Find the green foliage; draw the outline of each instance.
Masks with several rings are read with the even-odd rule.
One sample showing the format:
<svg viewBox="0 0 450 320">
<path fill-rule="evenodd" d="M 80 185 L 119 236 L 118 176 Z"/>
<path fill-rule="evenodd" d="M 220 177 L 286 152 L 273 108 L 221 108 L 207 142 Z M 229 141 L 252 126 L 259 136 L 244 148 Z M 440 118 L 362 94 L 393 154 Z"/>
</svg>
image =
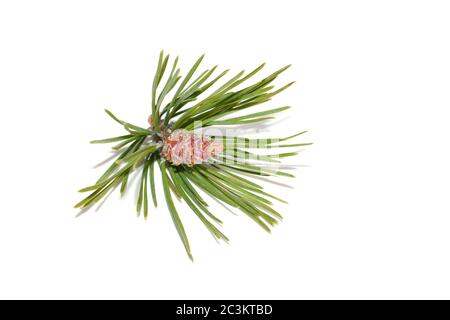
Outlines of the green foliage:
<svg viewBox="0 0 450 320">
<path fill-rule="evenodd" d="M 153 82 L 151 111 L 152 121 L 150 128 L 144 128 L 121 120 L 108 110 L 104 111 L 126 130 L 127 134 L 110 138 L 90 141 L 95 144 L 118 143 L 112 147 L 115 153 L 114 160 L 94 185 L 79 190 L 90 194 L 74 206 L 83 210 L 97 203 L 119 186 L 122 194 L 127 190 L 129 177 L 132 172 L 141 172 L 138 187 L 137 212 L 147 218 L 149 213 L 149 193 L 155 208 L 157 204 L 157 189 L 155 181 L 155 163 L 159 163 L 163 192 L 167 206 L 177 231 L 188 255 L 192 260 L 192 254 L 187 236 L 173 199 L 173 195 L 185 203 L 209 231 L 215 239 L 228 242 L 228 238 L 219 230 L 222 222 L 209 208 L 207 200 L 199 192 L 200 190 L 209 197 L 242 212 L 267 231 L 282 218 L 281 214 L 274 210 L 272 200 L 285 201 L 264 191 L 262 186 L 251 180 L 252 176 L 283 177 L 295 177 L 284 170 L 273 167 L 274 163 L 280 163 L 281 159 L 297 155 L 295 151 L 261 154 L 249 150 L 254 149 L 290 148 L 309 145 L 311 143 L 283 143 L 306 133 L 305 131 L 287 137 L 266 139 L 231 136 L 216 136 L 211 138 L 223 142 L 224 152 L 208 163 L 199 164 L 189 167 L 184 165 L 174 166 L 161 157 L 160 150 L 162 145 L 161 138 L 167 128 L 173 130 L 180 129 L 193 130 L 195 122 L 200 121 L 204 127 L 213 126 L 230 126 L 254 123 L 271 120 L 278 113 L 288 110 L 290 107 L 281 107 L 245 114 L 246 110 L 261 105 L 293 84 L 292 82 L 278 89 L 271 83 L 290 66 L 284 67 L 255 83 L 245 86 L 248 81 L 263 69 L 264 63 L 247 74 L 242 70 L 208 95 L 208 90 L 227 74 L 226 70 L 213 77 L 218 66 L 207 69 L 195 76 L 203 60 L 203 54 L 192 66 L 185 77 L 181 76 L 177 57 L 168 69 L 170 57 L 161 52 L 159 58 Z M 241 114 L 233 116 L 237 111 Z"/>
</svg>

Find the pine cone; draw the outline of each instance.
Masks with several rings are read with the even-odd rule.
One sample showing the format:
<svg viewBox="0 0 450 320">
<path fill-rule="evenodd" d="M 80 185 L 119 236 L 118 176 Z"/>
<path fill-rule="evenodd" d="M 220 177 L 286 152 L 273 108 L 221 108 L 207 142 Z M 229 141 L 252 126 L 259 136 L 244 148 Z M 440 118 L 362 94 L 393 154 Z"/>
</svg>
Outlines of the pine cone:
<svg viewBox="0 0 450 320">
<path fill-rule="evenodd" d="M 177 166 L 183 164 L 190 166 L 203 163 L 207 161 L 214 156 L 223 152 L 223 144 L 210 138 L 210 137 L 203 135 L 197 134 L 181 129 L 174 131 L 169 135 L 163 139 L 163 146 L 160 154 L 168 161 Z"/>
</svg>

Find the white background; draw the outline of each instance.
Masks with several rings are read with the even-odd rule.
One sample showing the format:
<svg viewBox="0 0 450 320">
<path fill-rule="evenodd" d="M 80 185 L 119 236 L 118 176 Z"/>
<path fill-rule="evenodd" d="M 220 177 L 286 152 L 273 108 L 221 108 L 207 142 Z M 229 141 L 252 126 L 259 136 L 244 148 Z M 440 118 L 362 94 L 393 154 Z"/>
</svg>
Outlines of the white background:
<svg viewBox="0 0 450 320">
<path fill-rule="evenodd" d="M 447 1 L 48 1 L 0 1 L 0 109 L 1 117 L 0 298 L 264 298 L 268 299 L 289 298 L 450 298 L 449 124 L 450 92 L 450 9 Z M 184 72 L 199 54 L 206 52 L 205 67 L 217 64 L 235 71 L 268 62 L 266 73 L 291 62 L 294 66 L 280 78 L 278 85 L 295 79 L 297 84 L 273 101 L 273 106 L 291 105 L 293 109 L 269 130 L 276 137 L 306 129 L 311 131 L 301 140 L 315 142 L 296 159 L 301 166 L 291 189 L 277 187 L 269 189 L 289 199 L 289 205 L 276 206 L 286 217 L 270 236 L 243 215 L 234 216 L 221 208 L 218 214 L 225 221 L 224 232 L 232 239 L 230 245 L 218 245 L 188 209 L 180 209 L 195 255 L 195 264 L 187 259 L 161 196 L 159 210 L 151 210 L 148 221 L 136 218 L 133 191 L 121 199 L 114 193 L 97 213 L 93 209 L 77 219 L 73 204 L 81 199 L 76 190 L 93 182 L 103 169 L 92 167 L 108 155 L 108 147 L 88 144 L 90 140 L 123 133 L 102 111 L 106 106 L 129 121 L 143 126 L 150 111 L 150 86 L 160 48 L 181 57 Z"/>
</svg>

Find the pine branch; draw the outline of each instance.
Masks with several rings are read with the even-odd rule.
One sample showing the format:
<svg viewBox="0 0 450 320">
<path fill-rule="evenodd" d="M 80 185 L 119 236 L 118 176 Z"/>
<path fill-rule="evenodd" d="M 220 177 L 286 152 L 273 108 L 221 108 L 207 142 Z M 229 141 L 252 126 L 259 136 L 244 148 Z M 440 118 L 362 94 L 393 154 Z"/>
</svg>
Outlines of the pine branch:
<svg viewBox="0 0 450 320">
<path fill-rule="evenodd" d="M 218 72 L 218 65 L 200 71 L 204 56 L 200 56 L 184 76 L 178 66 L 179 57 L 170 62 L 170 57 L 161 50 L 153 79 L 152 89 L 150 127 L 135 125 L 120 119 L 110 111 L 105 109 L 106 113 L 126 131 L 123 135 L 90 141 L 94 144 L 111 144 L 115 154 L 111 163 L 95 183 L 78 191 L 89 194 L 74 206 L 84 210 L 103 200 L 119 186 L 123 195 L 129 186 L 129 176 L 135 171 L 139 177 L 136 209 L 139 216 L 142 211 L 145 219 L 149 213 L 149 197 L 155 208 L 158 204 L 157 193 L 158 186 L 155 176 L 155 163 L 159 164 L 164 198 L 175 227 L 189 258 L 193 259 L 186 231 L 173 200 L 173 196 L 185 203 L 216 240 L 230 241 L 220 229 L 222 222 L 209 207 L 208 200 L 212 199 L 242 212 L 268 232 L 283 216 L 274 209 L 274 200 L 286 203 L 286 201 L 265 191 L 263 186 L 252 179 L 260 176 L 270 178 L 285 177 L 294 178 L 292 174 L 283 169 L 278 169 L 273 165 L 280 164 L 284 158 L 298 156 L 298 152 L 289 148 L 308 146 L 308 142 L 287 142 L 304 135 L 306 131 L 282 138 L 251 138 L 236 136 L 206 136 L 191 132 L 199 121 L 203 127 L 216 126 L 231 126 L 256 123 L 273 119 L 281 112 L 288 111 L 287 106 L 247 112 L 269 101 L 276 95 L 290 87 L 294 81 L 278 88 L 274 83 L 278 76 L 288 69 L 289 64 L 258 81 L 250 82 L 263 68 L 265 64 L 260 65 L 248 73 L 241 71 L 219 85 L 219 81 L 227 75 L 229 70 Z M 262 149 L 270 150 L 274 148 L 288 148 L 285 152 L 260 153 Z"/>
</svg>

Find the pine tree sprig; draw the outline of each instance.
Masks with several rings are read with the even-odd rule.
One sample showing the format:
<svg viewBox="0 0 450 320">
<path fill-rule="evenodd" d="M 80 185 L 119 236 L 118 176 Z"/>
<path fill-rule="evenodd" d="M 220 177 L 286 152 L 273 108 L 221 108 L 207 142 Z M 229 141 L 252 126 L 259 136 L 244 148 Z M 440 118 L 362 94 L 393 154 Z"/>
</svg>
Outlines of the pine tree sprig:
<svg viewBox="0 0 450 320">
<path fill-rule="evenodd" d="M 250 82 L 265 67 L 264 62 L 248 73 L 242 70 L 220 85 L 219 81 L 228 74 L 229 70 L 218 72 L 218 65 L 200 71 L 204 55 L 199 56 L 184 77 L 179 66 L 179 57 L 170 62 L 170 57 L 161 50 L 152 84 L 151 111 L 147 127 L 133 124 L 120 119 L 109 110 L 104 110 L 110 118 L 123 127 L 125 134 L 91 141 L 92 144 L 112 144 L 113 155 L 112 162 L 94 184 L 78 191 L 89 194 L 74 206 L 85 210 L 106 199 L 119 185 L 122 196 L 130 186 L 130 175 L 136 171 L 138 177 L 136 212 L 147 220 L 150 211 L 149 202 L 156 208 L 158 204 L 158 181 L 162 186 L 162 193 L 172 220 L 189 258 L 193 260 L 190 244 L 174 198 L 184 202 L 216 240 L 228 242 L 228 237 L 220 230 L 223 222 L 208 204 L 211 199 L 242 212 L 268 232 L 282 219 L 282 215 L 274 208 L 274 201 L 288 202 L 265 191 L 263 186 L 254 179 L 258 177 L 275 178 L 279 177 L 294 178 L 281 164 L 284 159 L 298 155 L 298 150 L 288 149 L 307 146 L 312 143 L 290 141 L 305 134 L 304 131 L 282 138 L 250 138 L 226 134 L 221 136 L 208 136 L 194 132 L 200 122 L 201 127 L 231 127 L 273 120 L 279 113 L 289 110 L 288 106 L 270 108 L 265 110 L 249 111 L 269 101 L 276 95 L 290 87 L 294 81 L 278 88 L 274 83 L 277 77 L 288 69 L 290 64 L 257 81 Z M 155 180 L 155 164 L 158 164 L 161 180 Z M 279 151 L 266 151 L 278 148 L 284 149 Z"/>
</svg>

